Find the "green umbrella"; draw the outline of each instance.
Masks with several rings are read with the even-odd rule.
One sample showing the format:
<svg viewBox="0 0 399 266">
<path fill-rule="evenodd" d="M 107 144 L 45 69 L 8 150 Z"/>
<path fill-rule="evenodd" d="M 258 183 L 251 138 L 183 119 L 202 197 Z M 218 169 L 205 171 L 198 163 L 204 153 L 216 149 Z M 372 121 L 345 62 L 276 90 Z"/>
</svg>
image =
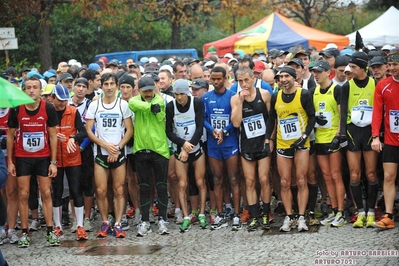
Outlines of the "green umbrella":
<svg viewBox="0 0 399 266">
<path fill-rule="evenodd" d="M 2 78 L 0 78 L 0 108 L 15 107 L 26 104 L 31 104 L 36 102 L 32 99 L 25 93 L 12 84 L 6 80 Z"/>
</svg>

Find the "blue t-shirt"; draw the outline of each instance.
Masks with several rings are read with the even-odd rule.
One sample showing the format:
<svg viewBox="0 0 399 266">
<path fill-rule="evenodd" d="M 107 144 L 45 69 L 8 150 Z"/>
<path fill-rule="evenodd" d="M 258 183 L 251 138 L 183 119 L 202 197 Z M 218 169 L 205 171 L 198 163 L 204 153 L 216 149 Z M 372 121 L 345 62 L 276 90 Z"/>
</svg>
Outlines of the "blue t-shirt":
<svg viewBox="0 0 399 266">
<path fill-rule="evenodd" d="M 217 93 L 213 90 L 203 95 L 202 100 L 204 107 L 204 127 L 206 128 L 208 139 L 208 148 L 225 147 L 238 147 L 238 138 L 237 129 L 232 125 L 231 120 L 231 113 L 232 109 L 230 103 L 230 99 L 236 94 L 232 90 L 226 89 L 224 93 Z M 213 136 L 213 129 L 221 130 L 225 130 L 228 132 L 228 136 L 224 136 L 223 141 L 220 145 L 217 144 L 217 140 Z"/>
<path fill-rule="evenodd" d="M 269 84 L 264 81 L 260 79 L 256 78 L 256 80 L 254 84 L 254 86 L 259 88 L 259 82 L 260 84 L 260 88 L 264 89 L 265 90 L 269 91 L 270 95 L 274 94 L 273 93 L 273 91 Z M 237 92 L 238 82 L 235 82 L 230 88 L 230 90 L 234 92 L 236 94 Z"/>
</svg>

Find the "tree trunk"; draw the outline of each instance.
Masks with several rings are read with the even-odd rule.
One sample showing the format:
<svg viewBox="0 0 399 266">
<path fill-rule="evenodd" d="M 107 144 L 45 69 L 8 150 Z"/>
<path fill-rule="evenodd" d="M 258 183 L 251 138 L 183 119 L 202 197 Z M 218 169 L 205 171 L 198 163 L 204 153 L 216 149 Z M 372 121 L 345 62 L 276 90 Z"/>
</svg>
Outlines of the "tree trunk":
<svg viewBox="0 0 399 266">
<path fill-rule="evenodd" d="M 172 26 L 172 38 L 171 49 L 176 49 L 180 48 L 180 44 L 181 40 L 180 35 L 181 28 L 180 21 L 176 20 L 171 22 Z"/>
<path fill-rule="evenodd" d="M 45 21 L 41 21 L 40 24 L 40 28 L 41 40 L 39 48 L 39 55 L 41 66 L 41 71 L 42 73 L 52 67 L 52 62 L 50 44 L 50 28 L 47 22 Z"/>
</svg>

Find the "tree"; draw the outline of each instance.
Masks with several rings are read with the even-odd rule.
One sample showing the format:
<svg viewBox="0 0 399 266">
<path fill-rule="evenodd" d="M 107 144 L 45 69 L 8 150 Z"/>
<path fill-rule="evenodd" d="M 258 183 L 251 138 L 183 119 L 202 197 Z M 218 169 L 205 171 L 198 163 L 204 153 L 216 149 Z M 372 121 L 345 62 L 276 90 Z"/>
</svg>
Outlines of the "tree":
<svg viewBox="0 0 399 266">
<path fill-rule="evenodd" d="M 171 48 L 180 48 L 181 44 L 181 30 L 183 25 L 187 26 L 190 23 L 195 23 L 200 24 L 201 20 L 200 14 L 210 15 L 214 10 L 214 5 L 211 3 L 220 1 L 192 0 L 144 0 L 135 0 L 137 1 L 132 1 L 135 7 L 139 10 L 143 11 L 145 21 L 150 22 L 165 20 L 170 24 L 172 30 L 171 43 Z"/>
<path fill-rule="evenodd" d="M 340 7 L 338 6 L 339 0 L 270 0 L 269 4 L 271 8 L 283 15 L 292 18 L 296 18 L 302 21 L 306 25 L 311 27 L 315 27 L 323 21 L 329 21 L 331 24 L 330 14 Z"/>
</svg>

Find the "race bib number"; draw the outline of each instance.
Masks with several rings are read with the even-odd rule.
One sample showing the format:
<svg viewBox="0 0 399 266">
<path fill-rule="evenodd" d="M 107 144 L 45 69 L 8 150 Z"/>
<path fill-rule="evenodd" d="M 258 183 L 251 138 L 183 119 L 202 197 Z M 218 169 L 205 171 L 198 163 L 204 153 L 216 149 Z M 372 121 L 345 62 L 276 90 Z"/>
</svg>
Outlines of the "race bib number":
<svg viewBox="0 0 399 266">
<path fill-rule="evenodd" d="M 299 122 L 297 117 L 293 117 L 295 118 L 289 118 L 280 120 L 279 123 L 281 135 L 283 140 L 287 140 L 296 139 L 300 137 L 301 137 L 302 134 L 300 128 Z"/>
<path fill-rule="evenodd" d="M 229 123 L 230 119 L 228 114 L 212 114 L 211 116 L 211 120 L 212 126 L 213 128 L 219 131 L 224 129 Z"/>
<path fill-rule="evenodd" d="M 328 122 L 324 125 L 321 125 L 317 123 L 315 123 L 315 128 L 331 128 L 332 126 L 332 113 L 330 112 L 316 112 L 315 114 L 316 116 L 323 115 L 327 121 Z"/>
<path fill-rule="evenodd" d="M 100 114 L 100 119 L 103 130 L 104 128 L 105 133 L 113 133 L 117 131 L 119 118 L 119 114 L 111 114 L 103 113 L 105 114 Z"/>
<path fill-rule="evenodd" d="M 351 122 L 355 125 L 360 127 L 364 127 L 367 126 L 371 124 L 372 116 L 372 112 L 373 108 L 370 106 L 365 106 L 367 105 L 363 106 L 355 106 L 352 108 L 351 117 Z"/>
<path fill-rule="evenodd" d="M 179 137 L 184 139 L 187 140 L 191 139 L 192 135 L 193 135 L 192 132 L 194 132 L 196 127 L 195 121 L 193 120 L 189 120 L 191 121 L 181 122 L 177 122 L 176 125 L 177 134 Z"/>
<path fill-rule="evenodd" d="M 390 128 L 390 132 L 395 133 L 399 133 L 399 110 L 390 110 L 389 114 Z"/>
<path fill-rule="evenodd" d="M 262 114 L 258 114 L 249 117 L 243 118 L 243 124 L 247 138 L 249 139 L 264 135 L 265 135 L 266 131 L 266 128 L 264 119 Z"/>
<path fill-rule="evenodd" d="M 35 152 L 40 150 L 44 148 L 44 133 L 42 132 L 27 132 L 23 133 L 23 147 L 25 151 L 31 152 Z"/>
</svg>

